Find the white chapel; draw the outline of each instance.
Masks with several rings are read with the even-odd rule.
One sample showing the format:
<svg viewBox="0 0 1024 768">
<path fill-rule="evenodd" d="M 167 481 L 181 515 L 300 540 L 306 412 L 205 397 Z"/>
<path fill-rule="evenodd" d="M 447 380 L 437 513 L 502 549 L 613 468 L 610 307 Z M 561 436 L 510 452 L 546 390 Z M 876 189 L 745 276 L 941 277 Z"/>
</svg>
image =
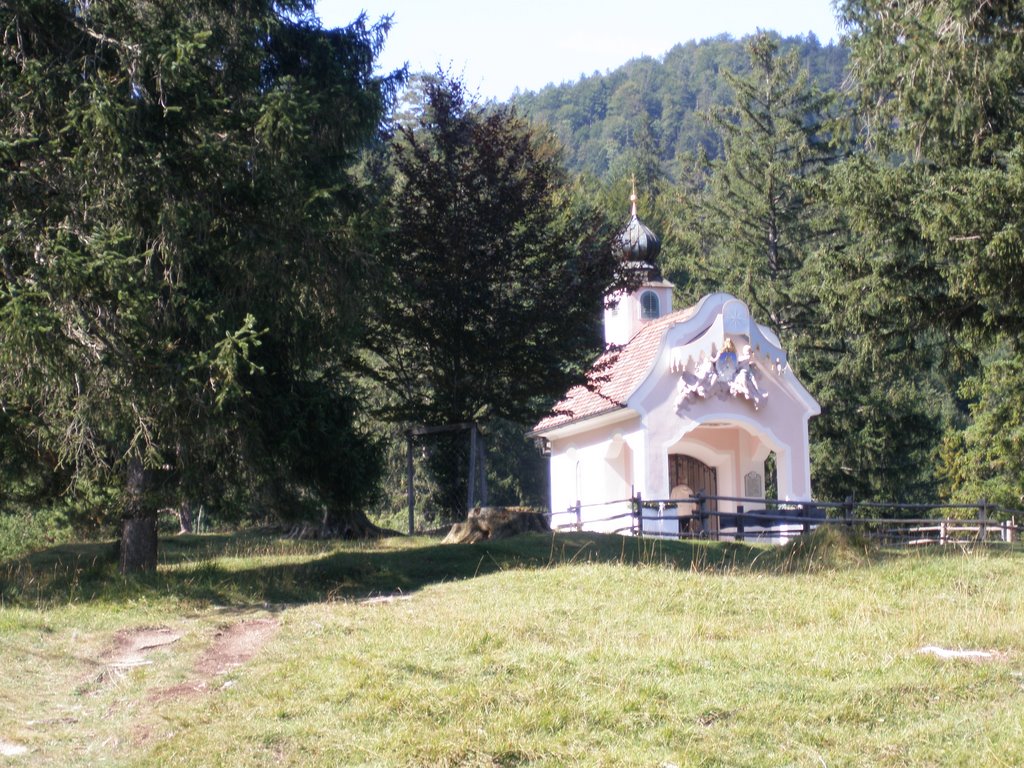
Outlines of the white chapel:
<svg viewBox="0 0 1024 768">
<path fill-rule="evenodd" d="M 737 505 L 765 497 L 765 461 L 774 452 L 778 499 L 796 502 L 811 501 L 808 421 L 820 412 L 818 404 L 793 374 L 776 334 L 753 319 L 747 305 L 727 293 L 709 294 L 693 306 L 673 312 L 673 284 L 663 279 L 657 264 L 660 240 L 638 219 L 634 192 L 630 219 L 616 240 L 614 249 L 626 268 L 638 270 L 642 282 L 637 289 L 615 296 L 604 316 L 606 351 L 592 368 L 587 386 L 574 387 L 530 433 L 544 442 L 550 454 L 552 525 L 569 524 L 579 520 L 585 530 L 622 531 L 630 522 L 615 514 L 629 509 L 629 499 L 637 494 L 666 516 L 664 524 L 648 524 L 647 530 L 668 535 L 683 533 L 673 500 L 691 499 L 698 492 L 714 498 L 712 509 L 721 514 L 735 513 Z"/>
</svg>

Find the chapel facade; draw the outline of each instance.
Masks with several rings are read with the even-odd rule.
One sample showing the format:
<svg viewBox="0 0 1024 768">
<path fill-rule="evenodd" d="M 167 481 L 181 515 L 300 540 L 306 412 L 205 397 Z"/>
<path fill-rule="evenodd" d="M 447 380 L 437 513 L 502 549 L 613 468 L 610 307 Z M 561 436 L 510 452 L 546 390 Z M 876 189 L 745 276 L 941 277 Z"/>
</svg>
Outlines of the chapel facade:
<svg viewBox="0 0 1024 768">
<path fill-rule="evenodd" d="M 663 278 L 658 265 L 660 244 L 655 234 L 638 219 L 634 192 L 630 218 L 613 246 L 625 268 L 637 271 L 640 286 L 612 297 L 604 318 L 606 351 L 591 369 L 589 385 L 573 388 L 530 433 L 544 442 L 550 455 L 552 525 L 573 524 L 578 513 L 584 530 L 621 531 L 631 526 L 624 514 L 635 494 L 652 502 L 650 514 L 657 518 L 645 524 L 645 532 L 684 536 L 678 502 L 702 493 L 712 498 L 712 509 L 724 515 L 734 513 L 739 505 L 765 497 L 765 461 L 774 453 L 778 498 L 796 503 L 811 501 L 808 422 L 821 408 L 792 372 L 777 335 L 754 319 L 745 303 L 726 293 L 709 294 L 691 307 L 673 311 L 673 284 Z"/>
</svg>

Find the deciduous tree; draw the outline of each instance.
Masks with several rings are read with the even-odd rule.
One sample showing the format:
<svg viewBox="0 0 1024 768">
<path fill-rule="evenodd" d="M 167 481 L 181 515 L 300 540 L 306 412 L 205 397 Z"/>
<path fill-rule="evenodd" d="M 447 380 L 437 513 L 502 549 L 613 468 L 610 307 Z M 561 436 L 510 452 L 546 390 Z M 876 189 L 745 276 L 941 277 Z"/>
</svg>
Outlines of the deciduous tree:
<svg viewBox="0 0 1024 768">
<path fill-rule="evenodd" d="M 599 325 L 603 295 L 617 277 L 609 224 L 581 199 L 563 169 L 560 151 L 548 134 L 524 121 L 512 107 L 477 107 L 469 101 L 460 82 L 441 76 L 427 84 L 425 109 L 414 122 L 400 126 L 391 148 L 394 179 L 390 210 L 390 234 L 379 244 L 388 269 L 374 313 L 375 330 L 369 335 L 372 369 L 391 397 L 389 412 L 394 419 L 436 425 L 501 418 L 525 424 L 535 421 L 571 384 L 578 383 L 599 347 Z M 456 515 L 465 504 L 464 463 L 457 457 L 447 470 L 445 512 Z"/>
</svg>

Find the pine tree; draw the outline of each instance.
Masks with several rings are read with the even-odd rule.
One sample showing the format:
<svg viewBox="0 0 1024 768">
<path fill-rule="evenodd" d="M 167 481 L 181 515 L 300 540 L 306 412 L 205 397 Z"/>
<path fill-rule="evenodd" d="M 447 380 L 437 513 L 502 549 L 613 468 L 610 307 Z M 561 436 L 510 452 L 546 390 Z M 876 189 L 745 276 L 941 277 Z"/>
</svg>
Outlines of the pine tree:
<svg viewBox="0 0 1024 768">
<path fill-rule="evenodd" d="M 368 28 L 362 18 L 344 30 L 323 30 L 306 2 L 255 2 L 241 6 L 21 0 L 0 6 L 0 195 L 8 206 L 0 234 L 0 398 L 20 439 L 69 477 L 72 491 L 89 481 L 120 489 L 125 529 L 140 523 L 139 547 L 125 537 L 122 568 L 154 567 L 156 508 L 201 501 L 223 509 L 234 500 L 288 513 L 351 515 L 372 485 L 373 447 L 354 427 L 354 406 L 340 375 L 353 344 L 364 265 L 352 241 L 363 195 L 348 174 L 360 151 L 374 138 L 393 83 L 371 73 L 386 27 Z"/>
<path fill-rule="evenodd" d="M 722 134 L 724 155 L 711 169 L 710 184 L 698 202 L 704 251 L 693 272 L 699 277 L 691 291 L 703 293 L 710 289 L 730 291 L 749 303 L 754 313 L 786 338 L 811 324 L 813 312 L 809 297 L 796 289 L 797 276 L 807 254 L 814 250 L 827 234 L 818 185 L 828 164 L 837 157 L 827 125 L 833 98 L 818 91 L 800 65 L 795 51 L 780 55 L 778 39 L 762 32 L 746 43 L 752 71 L 743 77 L 729 72 L 726 76 L 735 93 L 734 105 L 713 110 L 708 117 Z"/>
<path fill-rule="evenodd" d="M 941 349 L 939 376 L 948 396 L 960 400 L 962 411 L 948 422 L 943 469 L 950 492 L 959 497 L 976 487 L 962 468 L 978 467 L 978 478 L 992 479 L 991 466 L 1004 467 L 1003 487 L 1021 485 L 1013 456 L 995 462 L 990 448 L 1008 449 L 1011 443 L 997 440 L 986 448 L 978 436 L 991 433 L 988 409 L 1003 413 L 1001 382 L 1012 377 L 1024 325 L 1019 309 L 1024 298 L 1021 267 L 1024 262 L 1024 231 L 1018 214 L 1024 204 L 1024 103 L 1023 9 L 1014 2 L 970 3 L 915 0 L 894 4 L 873 0 L 848 0 L 838 5 L 849 34 L 854 94 L 872 158 L 849 168 L 844 184 L 857 194 L 845 194 L 848 214 L 874 242 L 876 253 L 860 251 L 878 279 L 862 297 L 877 337 L 908 336 Z M 990 354 L 995 348 L 1008 350 L 1001 357 Z M 974 423 L 959 432 L 960 420 Z"/>
<path fill-rule="evenodd" d="M 691 207 L 701 239 L 687 292 L 693 296 L 718 289 L 733 293 L 749 303 L 755 315 L 775 330 L 790 353 L 790 364 L 822 406 L 822 414 L 811 422 L 812 474 L 815 493 L 824 498 L 864 497 L 894 499 L 927 495 L 930 478 L 929 458 L 938 438 L 937 419 L 930 412 L 924 385 L 928 366 L 914 352 L 914 339 L 902 334 L 883 344 L 872 326 L 861 322 L 869 311 L 856 287 L 874 286 L 876 277 L 860 250 L 871 238 L 846 216 L 853 188 L 842 184 L 842 172 L 852 166 L 840 162 L 852 149 L 843 143 L 833 95 L 819 93 L 794 53 L 780 56 L 776 39 L 763 33 L 749 41 L 750 75 L 728 77 L 736 94 L 734 106 L 716 110 L 710 117 L 723 136 L 723 157 L 707 169 L 707 187 L 696 190 L 696 204 Z"/>
</svg>

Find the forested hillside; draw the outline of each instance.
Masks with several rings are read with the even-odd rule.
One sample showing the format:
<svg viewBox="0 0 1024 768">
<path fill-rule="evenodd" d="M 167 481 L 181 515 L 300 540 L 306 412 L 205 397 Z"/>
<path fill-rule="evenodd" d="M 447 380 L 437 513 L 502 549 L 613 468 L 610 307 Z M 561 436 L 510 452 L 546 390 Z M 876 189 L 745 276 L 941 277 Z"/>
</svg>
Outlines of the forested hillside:
<svg viewBox="0 0 1024 768">
<path fill-rule="evenodd" d="M 722 137 L 705 115 L 710 109 L 734 104 L 734 92 L 723 73 L 749 74 L 751 67 L 744 41 L 722 35 L 715 38 L 678 44 L 659 58 L 639 57 L 610 72 L 581 76 L 579 80 L 517 95 L 512 101 L 525 115 L 550 126 L 565 146 L 570 169 L 600 178 L 633 162 L 637 152 L 649 153 L 658 159 L 669 178 L 676 180 L 680 174 L 679 158 L 702 149 L 710 160 L 721 155 Z M 840 88 L 849 56 L 846 48 L 836 44 L 822 45 L 812 34 L 805 37 L 778 38 L 781 53 L 793 52 L 821 90 L 834 91 Z"/>
</svg>

